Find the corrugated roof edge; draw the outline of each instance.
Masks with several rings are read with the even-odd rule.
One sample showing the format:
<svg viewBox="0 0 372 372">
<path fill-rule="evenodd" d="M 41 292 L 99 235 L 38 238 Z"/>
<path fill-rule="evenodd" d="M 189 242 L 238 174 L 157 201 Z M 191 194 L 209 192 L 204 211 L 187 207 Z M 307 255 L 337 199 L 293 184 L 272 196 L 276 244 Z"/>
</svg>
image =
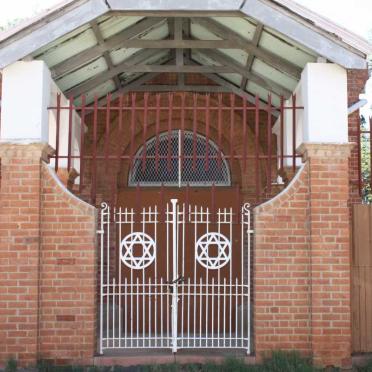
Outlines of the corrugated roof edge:
<svg viewBox="0 0 372 372">
<path fill-rule="evenodd" d="M 267 1 L 278 5 L 278 6 L 286 8 L 293 13 L 300 17 L 305 21 L 320 29 L 321 29 L 329 34 L 329 36 L 336 35 L 338 40 L 366 55 L 372 54 L 372 45 L 366 40 L 360 36 L 344 28 L 333 21 L 328 19 L 305 7 L 291 0 L 265 0 Z M 28 20 L 9 30 L 0 33 L 0 45 L 3 47 L 15 37 L 25 31 L 30 32 L 30 28 L 36 28 L 44 22 L 54 18 L 62 11 L 69 8 L 73 9 L 74 7 L 92 1 L 90 0 L 66 0 Z M 108 5 L 106 10 L 109 10 Z M 108 3 L 103 0 L 107 4 Z"/>
<path fill-rule="evenodd" d="M 367 55 L 372 54 L 372 44 L 365 39 L 361 36 L 351 31 L 340 25 L 336 22 L 311 10 L 308 8 L 294 1 L 290 0 L 268 0 L 275 3 L 281 6 L 285 7 L 303 18 L 307 21 L 310 21 L 315 26 L 329 33 L 334 34 L 339 38 L 345 43 Z"/>
</svg>

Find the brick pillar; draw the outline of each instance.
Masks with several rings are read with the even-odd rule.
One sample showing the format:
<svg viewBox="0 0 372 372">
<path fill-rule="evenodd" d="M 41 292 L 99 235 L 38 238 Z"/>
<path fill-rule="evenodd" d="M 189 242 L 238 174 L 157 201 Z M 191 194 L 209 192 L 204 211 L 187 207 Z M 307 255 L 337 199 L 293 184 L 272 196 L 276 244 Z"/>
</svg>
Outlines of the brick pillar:
<svg viewBox="0 0 372 372">
<path fill-rule="evenodd" d="M 1 143 L 0 147 L 1 169 L 0 204 L 0 338 L 0 364 L 4 363 L 11 356 L 17 359 L 23 365 L 31 365 L 36 363 L 38 348 L 38 310 L 39 292 L 38 287 L 39 275 L 40 239 L 40 210 L 41 194 L 40 185 L 42 160 L 47 160 L 50 147 L 44 143 L 22 144 Z"/>
<path fill-rule="evenodd" d="M 347 70 L 348 98 L 348 107 L 359 101 L 359 96 L 364 90 L 365 85 L 368 78 L 368 70 L 366 69 L 358 70 L 360 69 Z M 358 186 L 359 167 L 358 164 L 358 149 L 356 145 L 352 150 L 349 162 L 350 166 L 350 201 L 352 204 L 361 203 Z M 359 141 L 357 134 L 358 126 L 360 126 L 359 110 L 348 116 L 349 134 L 349 142 L 356 143 Z"/>
<path fill-rule="evenodd" d="M 309 165 L 310 222 L 309 226 L 311 267 L 311 335 L 313 356 L 316 364 L 324 365 L 347 366 L 351 365 L 351 319 L 350 286 L 350 228 L 348 202 L 349 196 L 349 157 L 353 144 L 313 144 L 309 143 L 301 145 L 299 151 Z"/>
</svg>

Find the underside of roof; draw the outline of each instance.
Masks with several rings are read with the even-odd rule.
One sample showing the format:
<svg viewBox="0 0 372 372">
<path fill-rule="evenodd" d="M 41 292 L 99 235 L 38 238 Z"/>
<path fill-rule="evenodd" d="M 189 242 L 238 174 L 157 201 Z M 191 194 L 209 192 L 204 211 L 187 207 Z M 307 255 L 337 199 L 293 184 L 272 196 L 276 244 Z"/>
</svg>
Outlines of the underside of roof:
<svg viewBox="0 0 372 372">
<path fill-rule="evenodd" d="M 160 2 L 159 11 L 146 10 L 147 5 L 156 1 L 142 2 L 145 10 L 125 12 L 120 8 L 125 1 L 109 0 L 110 12 L 103 11 L 105 5 L 99 0 L 76 0 L 69 1 L 24 27 L 0 38 L 0 59 L 3 67 L 21 58 L 44 60 L 49 67 L 58 86 L 67 96 L 77 98 L 85 93 L 88 102 L 93 100 L 95 95 L 103 97 L 109 93 L 114 95 L 137 90 L 188 90 L 203 91 L 203 87 L 185 85 L 184 74 L 193 73 L 204 75 L 217 85 L 211 89 L 232 91 L 251 100 L 255 94 L 266 102 L 270 92 L 274 106 L 280 104 L 280 95 L 288 98 L 296 86 L 306 63 L 319 60 L 335 62 L 347 67 L 365 67 L 366 54 L 352 45 L 347 45 L 339 37 L 330 35 L 328 30 L 318 30 L 318 40 L 309 40 L 314 24 L 304 26 L 306 13 L 291 26 L 295 19 L 285 14 L 294 10 L 289 8 L 288 0 L 282 0 L 278 10 L 279 1 L 247 0 L 242 4 L 232 4 L 231 9 L 239 5 L 242 11 L 219 10 L 221 2 L 217 0 L 205 2 L 211 9 L 207 12 L 195 12 L 196 2 L 192 0 L 186 1 L 188 12 L 166 11 L 162 8 L 167 1 Z M 164 72 L 177 73 L 179 77 L 177 86 L 150 86 L 145 84 Z M 134 6 L 131 0 L 126 0 L 126 7 Z M 270 2 L 270 12 L 263 12 Z M 326 36 L 330 43 L 325 45 Z M 281 24 L 276 25 L 281 16 Z"/>
</svg>

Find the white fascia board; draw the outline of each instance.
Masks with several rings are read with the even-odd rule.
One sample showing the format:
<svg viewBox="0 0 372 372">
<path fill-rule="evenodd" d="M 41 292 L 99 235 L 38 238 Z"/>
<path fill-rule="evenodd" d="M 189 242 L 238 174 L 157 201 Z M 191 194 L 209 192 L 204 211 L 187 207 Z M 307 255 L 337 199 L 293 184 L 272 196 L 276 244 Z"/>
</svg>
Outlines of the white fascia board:
<svg viewBox="0 0 372 372">
<path fill-rule="evenodd" d="M 241 10 L 246 15 L 253 18 L 267 26 L 279 32 L 311 50 L 333 62 L 338 64 L 346 68 L 359 69 L 365 69 L 367 65 L 366 59 L 330 39 L 296 19 L 296 16 L 284 10 L 280 10 L 276 7 L 270 6 L 268 2 L 264 0 L 246 0 Z"/>
<path fill-rule="evenodd" d="M 37 29 L 27 33 L 27 28 L 19 35 L 15 35 L 13 40 L 10 39 L 10 43 L 2 48 L 0 44 L 0 69 L 16 61 L 21 59 L 48 44 L 81 26 L 108 12 L 109 8 L 104 0 L 90 0 L 78 6 L 71 10 L 67 10 L 64 14 L 61 14 L 49 21 L 45 19 L 45 23 Z"/>
<path fill-rule="evenodd" d="M 136 0 L 107 0 L 108 3 L 111 9 L 115 11 L 235 11 L 239 11 L 243 1 L 241 0 L 144 0 L 140 1 Z"/>
</svg>

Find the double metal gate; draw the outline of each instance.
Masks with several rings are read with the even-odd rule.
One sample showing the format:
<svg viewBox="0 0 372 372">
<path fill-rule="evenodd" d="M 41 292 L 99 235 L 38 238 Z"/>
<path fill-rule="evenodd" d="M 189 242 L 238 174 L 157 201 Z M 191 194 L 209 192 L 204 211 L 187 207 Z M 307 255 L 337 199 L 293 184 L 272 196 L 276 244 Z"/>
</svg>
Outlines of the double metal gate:
<svg viewBox="0 0 372 372">
<path fill-rule="evenodd" d="M 180 349 L 191 348 L 240 348 L 250 352 L 250 292 L 251 240 L 252 234 L 250 208 L 246 203 L 239 212 L 230 208 L 221 208 L 214 210 L 205 207 L 180 203 L 174 198 L 161 210 L 156 206 L 143 207 L 140 211 L 133 208 L 111 208 L 105 204 L 101 207 L 100 236 L 100 352 L 110 349 L 168 348 L 175 352 Z"/>
</svg>

